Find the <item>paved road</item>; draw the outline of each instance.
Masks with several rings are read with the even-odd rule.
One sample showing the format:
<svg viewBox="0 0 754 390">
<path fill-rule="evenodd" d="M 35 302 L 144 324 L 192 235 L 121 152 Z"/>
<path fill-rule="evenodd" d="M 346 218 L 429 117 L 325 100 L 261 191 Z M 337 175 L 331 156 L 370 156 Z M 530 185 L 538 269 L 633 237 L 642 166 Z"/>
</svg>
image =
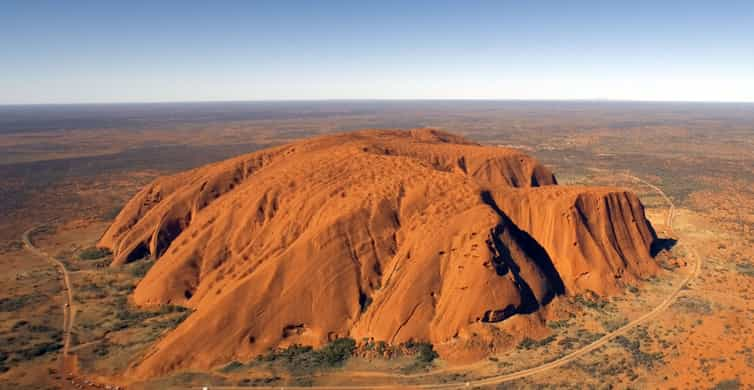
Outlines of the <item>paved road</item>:
<svg viewBox="0 0 754 390">
<path fill-rule="evenodd" d="M 75 364 L 69 355 L 71 339 L 71 334 L 75 318 L 76 310 L 73 298 L 73 292 L 72 285 L 68 271 L 63 263 L 48 254 L 32 244 L 30 236 L 33 232 L 42 226 L 36 226 L 24 232 L 22 238 L 24 244 L 27 250 L 36 255 L 44 258 L 53 264 L 59 270 L 63 277 L 64 288 L 67 292 L 66 297 L 66 301 L 63 305 L 64 320 L 63 327 L 63 338 L 64 342 L 62 360 L 63 369 L 67 372 L 71 372 L 75 368 Z"/>
<path fill-rule="evenodd" d="M 674 288 L 670 295 L 665 298 L 660 304 L 648 312 L 619 328 L 607 334 L 591 343 L 553 361 L 534 367 L 507 374 L 469 381 L 438 384 L 426 384 L 403 386 L 399 385 L 355 386 L 344 385 L 340 386 L 273 386 L 256 388 L 279 389 L 309 389 L 313 388 L 324 389 L 335 389 L 346 390 L 409 388 L 426 389 L 454 389 L 481 386 L 491 386 L 524 378 L 545 372 L 551 369 L 563 366 L 579 358 L 604 346 L 618 336 L 625 334 L 637 326 L 644 323 L 657 316 L 674 303 L 676 299 L 690 282 L 698 276 L 701 270 L 702 262 L 701 258 L 693 247 L 684 245 L 695 259 L 693 272 Z M 675 211 L 675 206 L 671 199 L 658 187 L 637 177 L 626 174 L 626 176 L 651 188 L 664 198 L 668 205 L 668 210 L 666 222 L 668 228 L 672 233 L 672 224 Z M 213 385 L 210 389 L 236 389 L 240 387 L 225 386 L 219 387 Z M 396 377 L 405 377 L 396 374 Z"/>
</svg>

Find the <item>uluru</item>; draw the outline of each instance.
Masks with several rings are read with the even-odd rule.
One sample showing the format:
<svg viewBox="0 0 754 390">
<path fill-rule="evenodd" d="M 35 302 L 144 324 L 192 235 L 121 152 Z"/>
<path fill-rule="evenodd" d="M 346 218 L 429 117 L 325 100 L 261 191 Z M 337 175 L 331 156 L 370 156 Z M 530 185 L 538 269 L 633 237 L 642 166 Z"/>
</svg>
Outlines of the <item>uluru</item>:
<svg viewBox="0 0 754 390">
<path fill-rule="evenodd" d="M 157 261 L 132 292 L 133 303 L 143 306 L 170 304 L 190 307 L 194 311 L 183 323 L 163 336 L 148 353 L 130 366 L 135 377 L 149 378 L 184 369 L 206 369 L 234 360 L 248 360 L 269 350 L 295 344 L 319 346 L 340 337 L 368 338 L 394 344 L 415 340 L 440 345 L 463 344 L 466 339 L 519 317 L 537 313 L 558 297 L 588 293 L 609 296 L 659 270 L 650 252 L 656 235 L 637 196 L 624 188 L 560 186 L 552 172 L 532 157 L 514 149 L 476 144 L 456 135 L 432 129 L 369 130 L 322 136 L 251 153 L 153 181 L 128 202 L 97 244 L 113 251 L 113 267 L 151 257 Z"/>
</svg>

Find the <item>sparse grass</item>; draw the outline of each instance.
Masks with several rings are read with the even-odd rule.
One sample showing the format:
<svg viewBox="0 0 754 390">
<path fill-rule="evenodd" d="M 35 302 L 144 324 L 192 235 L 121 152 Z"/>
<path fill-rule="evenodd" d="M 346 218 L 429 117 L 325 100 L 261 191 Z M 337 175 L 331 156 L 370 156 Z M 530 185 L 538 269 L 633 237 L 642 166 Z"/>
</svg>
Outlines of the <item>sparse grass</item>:
<svg viewBox="0 0 754 390">
<path fill-rule="evenodd" d="M 609 318 L 601 321 L 601 323 L 605 331 L 610 332 L 614 331 L 618 329 L 628 323 L 628 322 L 629 321 L 624 318 Z"/>
<path fill-rule="evenodd" d="M 608 359 L 585 362 L 579 360 L 569 363 L 566 367 L 570 370 L 577 368 L 589 374 L 590 377 L 609 384 L 603 388 L 611 388 L 610 384 L 620 381 L 620 376 L 625 376 L 630 381 L 634 381 L 639 378 L 635 370 L 635 365 L 627 359 L 617 357 Z M 572 388 L 586 388 L 582 383 L 582 386 L 575 386 Z M 604 387 L 590 386 L 588 388 L 602 388 Z"/>
<path fill-rule="evenodd" d="M 237 382 L 237 386 L 251 387 L 266 386 L 270 386 L 282 380 L 282 378 L 278 376 L 272 375 L 274 376 L 267 376 L 259 378 L 245 378 Z"/>
<path fill-rule="evenodd" d="M 702 298 L 689 296 L 683 296 L 678 298 L 678 299 L 672 306 L 674 309 L 686 312 L 708 315 L 712 313 L 712 307 L 710 303 Z"/>
<path fill-rule="evenodd" d="M 416 356 L 417 361 L 424 363 L 430 363 L 440 356 L 438 354 L 433 348 L 433 345 L 429 343 L 417 343 L 416 346 L 417 355 Z"/>
<path fill-rule="evenodd" d="M 747 263 L 746 263 L 741 262 L 736 264 L 736 268 L 737 272 L 745 276 L 750 277 L 754 277 L 754 265 Z"/>
<path fill-rule="evenodd" d="M 48 353 L 54 352 L 62 348 L 62 343 L 58 341 L 54 341 L 52 342 L 44 342 L 36 344 L 29 348 L 20 350 L 16 352 L 23 360 L 30 360 Z"/>
<path fill-rule="evenodd" d="M 476 141 L 487 142 L 497 141 L 536 147 L 535 152 L 543 163 L 557 165 L 556 174 L 560 180 L 565 181 L 564 171 L 571 171 L 583 175 L 588 174 L 584 167 L 625 168 L 659 185 L 673 197 L 679 208 L 691 207 L 702 212 L 713 214 L 707 195 L 697 208 L 694 203 L 686 202 L 690 190 L 696 192 L 705 187 L 715 189 L 715 181 L 704 183 L 699 180 L 702 176 L 721 178 L 737 176 L 750 181 L 753 170 L 740 168 L 750 166 L 750 158 L 741 153 L 735 153 L 739 145 L 746 146 L 751 133 L 747 127 L 745 131 L 737 130 L 737 123 L 731 119 L 729 127 L 725 118 L 719 120 L 720 125 L 701 116 L 706 115 L 701 108 L 695 114 L 698 118 L 689 117 L 687 113 L 662 112 L 662 123 L 658 126 L 649 123 L 642 126 L 641 137 L 634 136 L 639 124 L 653 118 L 654 114 L 638 110 L 632 114 L 634 123 L 621 124 L 627 111 L 610 109 L 590 117 L 587 109 L 581 118 L 571 122 L 560 114 L 549 114 L 544 110 L 532 108 L 520 113 L 506 109 L 501 115 L 483 112 L 476 113 L 467 127 L 466 119 L 450 120 L 440 116 L 432 120 L 441 127 L 460 129 Z M 202 149 L 191 149 L 190 153 L 170 154 L 168 158 L 150 148 L 146 153 L 131 161 L 120 155 L 113 158 L 117 166 L 92 163 L 99 160 L 83 157 L 72 170 L 66 170 L 65 175 L 78 185 L 82 178 L 89 180 L 97 173 L 129 172 L 141 169 L 155 169 L 150 177 L 136 179 L 130 178 L 128 183 L 147 180 L 160 173 L 193 167 L 201 163 L 192 156 L 204 156 L 208 160 L 217 160 L 240 153 L 236 148 L 226 155 L 195 152 Z M 47 169 L 31 170 L 28 180 L 8 180 L 7 183 L 24 183 L 22 187 L 10 187 L 20 199 L 25 198 L 34 190 L 40 193 L 34 195 L 50 205 L 52 200 L 61 199 L 71 201 L 58 203 L 72 205 L 65 209 L 56 209 L 53 216 L 66 218 L 73 213 L 80 214 L 95 196 L 83 191 L 81 195 L 67 197 L 63 191 L 79 187 L 55 185 L 64 172 L 53 169 L 58 162 L 49 162 L 42 166 Z M 593 375 L 588 383 L 576 385 L 560 383 L 559 388 L 607 388 L 613 384 L 613 380 L 623 382 L 618 386 L 640 388 L 648 385 L 642 382 L 627 384 L 624 379 L 635 380 L 637 374 L 630 358 L 613 359 L 602 351 L 592 364 L 599 375 Z M 27 336 L 42 337 L 53 332 L 49 330 L 59 327 L 59 320 L 48 324 L 34 324 L 35 317 L 30 315 L 26 317 L 31 324 L 22 321 L 10 322 L 4 329 L 16 328 L 10 333 L 0 335 L 2 342 L 11 337 L 14 346 L 27 342 L 22 348 L 30 348 L 35 345 L 53 341 L 40 339 L 29 342 L 23 338 Z M 134 286 L 119 281 L 114 289 L 107 281 L 91 289 L 92 295 L 84 299 L 85 305 L 79 305 L 80 310 L 87 310 L 87 306 L 98 305 L 97 308 L 112 308 L 114 296 L 128 293 Z M 708 302 L 683 303 L 674 307 L 677 317 L 702 317 L 695 314 L 711 311 L 720 300 L 700 295 L 703 300 L 709 298 Z M 156 387 L 185 387 L 189 384 L 214 384 L 219 380 L 197 374 L 180 374 L 173 383 L 164 382 Z M 152 317 L 140 323 L 132 323 L 129 338 L 137 339 L 159 323 L 178 317 L 178 314 L 164 317 Z M 739 275 L 739 280 L 743 277 L 754 277 L 754 269 L 741 258 L 725 263 L 728 258 L 722 255 L 718 262 Z M 23 216 L 26 221 L 47 219 L 39 217 L 54 213 L 43 211 L 41 207 L 35 207 L 41 211 L 34 211 L 35 202 L 25 202 L 28 206 L 16 213 L 4 213 L 9 216 L 7 223 L 17 222 L 10 219 L 13 214 Z M 592 338 L 595 333 L 581 333 L 575 338 L 575 324 L 574 329 L 566 332 L 557 340 L 560 345 L 577 345 Z M 576 128 L 584 135 L 591 135 L 592 129 L 599 129 L 590 145 L 570 144 L 562 141 L 568 140 L 568 132 Z M 243 379 L 239 385 L 274 385 L 281 379 L 273 375 L 267 377 Z M 142 277 L 148 269 L 146 262 L 140 261 L 122 268 L 126 277 L 133 268 L 133 277 Z M 115 202 L 109 201 L 104 205 L 97 203 L 95 208 L 107 219 L 113 219 L 120 208 L 113 208 Z M 511 388 L 554 388 L 552 384 L 518 381 L 500 387 Z M 730 389 L 742 387 L 737 379 L 718 378 L 709 378 L 713 382 L 720 381 L 715 388 Z M 102 323 L 97 322 L 101 317 L 91 316 L 94 326 L 109 327 L 113 321 L 119 321 L 113 308 L 112 313 L 102 316 Z M 617 156 L 613 159 L 594 159 L 595 154 L 604 148 Z M 735 155 L 743 158 L 741 166 L 730 163 L 728 158 L 720 158 L 722 154 Z M 111 345 L 102 349 L 104 356 L 115 356 L 120 346 Z M 0 352 L 0 366 L 15 358 L 13 353 Z M 494 129 L 509 129 L 512 122 L 520 122 L 524 130 L 519 132 L 508 130 L 495 131 Z M 645 290 L 642 284 L 641 298 L 651 299 L 654 293 L 651 288 Z M 376 342 L 373 347 L 375 351 L 386 351 L 390 347 L 383 343 Z M 665 207 L 664 201 L 648 202 L 641 198 L 646 206 Z M 32 302 L 26 303 L 20 302 L 20 309 L 27 313 L 34 306 Z M 339 128 L 358 128 L 356 122 L 338 123 Z M 673 328 L 679 338 L 683 335 L 683 330 L 677 331 L 686 321 L 681 321 Z M 564 380 L 553 374 L 540 379 L 557 382 Z M 157 156 L 168 162 L 158 164 L 144 156 Z M 78 299 L 84 289 L 85 284 L 76 289 Z M 642 338 L 640 350 L 648 351 L 647 346 Z M 119 194 L 130 193 L 133 186 L 126 192 L 115 186 Z M 561 329 L 560 324 L 547 324 L 552 329 Z M 651 373 L 640 373 L 653 383 Z M 313 120 L 305 126 L 317 127 L 318 122 Z M 713 126 L 714 137 L 709 136 L 708 126 Z M 600 307 L 583 304 L 586 309 L 598 309 Z M 680 128 L 686 132 L 680 137 L 675 134 Z M 9 197 L 1 198 L 3 203 L 14 201 Z M 554 150 L 550 151 L 539 146 L 551 145 Z M 748 243 L 753 243 L 754 235 L 749 234 Z M 748 203 L 752 197 L 744 195 L 743 200 Z M 55 353 L 51 353 L 38 361 L 46 360 Z M 96 197 L 104 199 L 101 191 L 96 193 Z M 590 178 L 579 181 L 589 185 Z M 302 379 L 301 384 L 311 383 L 308 379 Z M 384 116 L 384 122 L 396 119 Z M 628 356 L 627 352 L 621 349 L 620 355 Z M 4 302 L 0 304 L 17 305 L 18 301 L 14 303 Z M 78 317 L 77 328 L 84 318 Z M 672 251 L 680 250 L 683 254 L 683 247 L 677 247 Z M 709 283 L 715 282 L 713 277 L 708 277 Z M 605 328 L 613 327 L 601 321 Z M 636 293 L 631 285 L 627 290 Z M 564 323 L 561 327 L 565 330 L 568 325 Z M 651 283 L 660 283 L 659 278 Z M 462 118 L 459 114 L 451 118 Z M 272 122 L 266 126 L 277 126 Z M 717 212 L 725 216 L 726 211 Z M 136 270 L 143 265 L 146 269 Z M 732 242 L 727 246 L 738 245 Z M 625 376 L 619 379 L 615 375 Z M 583 357 L 580 362 L 585 365 Z"/>
<path fill-rule="evenodd" d="M 735 390 L 739 389 L 741 385 L 739 380 L 737 379 L 727 379 L 729 380 L 724 380 L 716 384 L 713 389 L 716 390 Z"/>
<path fill-rule="evenodd" d="M 262 362 L 282 364 L 286 368 L 292 372 L 299 375 L 340 367 L 351 357 L 356 347 L 355 341 L 350 338 L 340 338 L 329 343 L 319 349 L 314 349 L 312 346 L 292 345 L 287 348 L 271 351 L 268 353 L 257 357 L 257 362 Z"/>
<path fill-rule="evenodd" d="M 646 352 L 641 349 L 641 342 L 638 340 L 633 340 L 621 335 L 615 338 L 615 342 L 620 345 L 631 353 L 634 360 L 648 368 L 652 368 L 655 364 L 663 362 L 664 353 L 658 352 L 650 353 Z"/>
<path fill-rule="evenodd" d="M 340 338 L 326 345 L 318 351 L 326 365 L 334 367 L 337 366 L 341 366 L 352 354 L 355 349 L 356 345 L 355 341 L 350 338 Z"/>
<path fill-rule="evenodd" d="M 551 335 L 539 340 L 535 340 L 528 337 L 526 337 L 516 346 L 520 349 L 533 349 L 541 347 L 548 345 L 558 337 L 555 335 Z"/>
<path fill-rule="evenodd" d="M 9 331 L 3 332 L 0 338 L 0 365 L 1 369 L 6 371 L 11 368 L 18 365 L 55 352 L 62 348 L 63 335 L 61 330 L 53 328 L 47 324 L 33 323 L 26 320 L 21 320 L 15 322 Z"/>
<path fill-rule="evenodd" d="M 405 349 L 409 355 L 414 355 L 417 361 L 425 363 L 429 363 L 436 359 L 439 356 L 434 349 L 432 344 L 427 342 L 417 342 L 410 340 L 399 346 L 399 349 Z"/>
<path fill-rule="evenodd" d="M 84 260 L 97 260 L 112 255 L 112 253 L 108 248 L 89 247 L 82 250 L 78 255 L 79 259 Z"/>
<path fill-rule="evenodd" d="M 565 350 L 569 350 L 572 349 L 578 344 L 579 340 L 573 337 L 567 336 L 557 342 L 558 346 Z"/>
<path fill-rule="evenodd" d="M 149 319 L 163 316 L 174 313 L 182 314 L 170 320 L 156 323 L 166 325 L 165 328 L 175 327 L 186 318 L 190 313 L 189 309 L 184 307 L 173 305 L 162 305 L 156 310 L 144 310 L 128 305 L 126 296 L 121 296 L 116 299 L 116 306 L 117 308 L 115 317 L 119 320 L 113 327 L 112 330 L 119 330 L 131 327 L 135 325 L 140 324 Z"/>
<path fill-rule="evenodd" d="M 266 364 L 276 366 L 280 366 L 299 378 L 305 376 L 343 366 L 347 360 L 353 356 L 356 351 L 356 342 L 350 338 L 340 338 L 329 343 L 318 350 L 310 346 L 292 345 L 283 349 L 278 349 L 257 357 L 255 362 L 249 363 L 249 367 L 259 364 Z M 431 343 L 409 341 L 397 346 L 391 346 L 384 342 L 368 342 L 360 347 L 362 351 L 374 351 L 380 356 L 384 353 L 389 352 L 391 357 L 395 358 L 403 356 L 413 356 L 413 360 L 407 365 L 401 367 L 401 371 L 405 373 L 428 369 L 439 356 Z M 231 362 L 220 370 L 237 370 L 243 367 Z"/>
<path fill-rule="evenodd" d="M 407 365 L 401 368 L 401 372 L 407 373 L 425 370 L 430 367 L 435 359 L 439 357 L 432 344 L 425 342 L 417 342 L 409 341 L 400 346 L 414 356 L 414 361 Z"/>
<path fill-rule="evenodd" d="M 388 345 L 385 341 L 369 341 L 369 339 L 364 339 L 365 343 L 363 344 L 362 348 L 367 351 L 373 351 L 379 355 L 382 355 L 392 349 L 392 347 Z"/>
<path fill-rule="evenodd" d="M 232 361 L 221 368 L 220 371 L 224 373 L 228 373 L 239 370 L 243 368 L 244 368 L 244 364 L 240 362 L 236 361 Z"/>
<path fill-rule="evenodd" d="M 581 342 L 590 343 L 598 339 L 603 336 L 604 336 L 604 333 L 594 333 L 589 331 L 585 329 L 578 329 L 577 332 L 577 336 L 583 341 Z"/>
<path fill-rule="evenodd" d="M 568 324 L 570 322 L 567 320 L 556 320 L 554 321 L 550 321 L 546 324 L 549 328 L 554 330 L 559 329 L 564 329 L 568 328 Z"/>
<path fill-rule="evenodd" d="M 29 294 L 31 295 L 27 295 L 13 296 L 8 298 L 4 298 L 0 299 L 0 312 L 14 312 L 18 311 L 28 304 L 36 300 L 37 300 L 38 296 Z"/>
<path fill-rule="evenodd" d="M 611 310 L 612 308 L 609 302 L 603 299 L 595 294 L 590 294 L 590 296 L 582 295 L 578 295 L 573 298 L 575 303 L 590 309 L 602 312 L 606 312 Z"/>
<path fill-rule="evenodd" d="M 175 328 L 191 314 L 191 309 L 173 305 L 143 308 L 130 304 L 127 296 L 133 292 L 138 279 L 134 274 L 134 269 L 147 269 L 142 264 L 148 261 L 139 261 L 134 264 L 113 268 L 108 267 L 91 269 L 86 273 L 73 275 L 75 299 L 79 304 L 74 331 L 77 339 L 74 345 L 94 342 L 92 345 L 78 351 L 79 362 L 83 371 L 106 375 L 121 372 L 167 330 Z M 128 341 L 112 336 L 118 333 L 128 331 Z"/>
<path fill-rule="evenodd" d="M 150 259 L 142 259 L 128 265 L 127 268 L 131 275 L 136 278 L 143 278 L 155 263 L 155 261 Z"/>
</svg>

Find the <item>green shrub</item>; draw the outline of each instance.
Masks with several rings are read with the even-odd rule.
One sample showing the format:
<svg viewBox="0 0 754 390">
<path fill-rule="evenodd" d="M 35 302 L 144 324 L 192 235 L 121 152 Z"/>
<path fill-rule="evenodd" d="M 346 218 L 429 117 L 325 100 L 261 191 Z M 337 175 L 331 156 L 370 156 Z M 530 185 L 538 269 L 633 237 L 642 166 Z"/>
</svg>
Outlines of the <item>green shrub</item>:
<svg viewBox="0 0 754 390">
<path fill-rule="evenodd" d="M 243 363 L 236 361 L 232 361 L 219 370 L 223 372 L 227 373 L 235 371 L 240 369 L 244 367 Z"/>
<path fill-rule="evenodd" d="M 326 365 L 333 366 L 341 366 L 347 359 L 351 357 L 356 347 L 356 342 L 350 338 L 339 338 L 328 344 L 318 351 L 317 351 L 321 356 L 321 358 Z"/>
<path fill-rule="evenodd" d="M 615 338 L 615 342 L 622 346 L 631 353 L 634 360 L 639 363 L 651 369 L 656 363 L 663 361 L 664 355 L 660 352 L 649 353 L 641 350 L 641 342 L 638 340 L 632 340 L 627 337 L 620 335 Z"/>
<path fill-rule="evenodd" d="M 23 307 L 27 304 L 33 301 L 34 296 L 30 295 L 24 295 L 20 296 L 16 296 L 7 298 L 0 299 L 0 312 L 13 312 L 17 311 Z"/>
<path fill-rule="evenodd" d="M 750 277 L 754 277 L 754 265 L 747 263 L 740 262 L 742 263 L 736 263 L 736 268 L 739 273 L 746 276 Z"/>
<path fill-rule="evenodd" d="M 730 380 L 725 380 L 720 382 L 715 385 L 714 389 L 717 390 L 736 390 L 740 388 L 740 381 L 737 379 L 728 379 Z"/>
<path fill-rule="evenodd" d="M 599 296 L 593 295 L 589 297 L 583 295 L 579 295 L 573 298 L 575 302 L 590 309 L 604 312 L 609 309 L 609 302 L 600 298 Z"/>
<path fill-rule="evenodd" d="M 151 268 L 156 262 L 149 259 L 143 259 L 138 261 L 137 261 L 130 265 L 129 271 L 133 277 L 141 278 L 144 277 Z"/>
<path fill-rule="evenodd" d="M 594 341 L 604 336 L 604 333 L 593 333 L 585 329 L 581 328 L 576 331 L 576 335 L 582 345 L 585 345 Z"/>
<path fill-rule="evenodd" d="M 295 344 L 283 349 L 273 350 L 268 353 L 264 355 L 259 355 L 256 360 L 268 362 L 279 361 L 291 361 L 295 360 L 298 356 L 309 353 L 314 349 L 310 346 L 306 346 Z"/>
<path fill-rule="evenodd" d="M 433 348 L 432 344 L 425 342 L 416 342 L 409 340 L 401 345 L 407 350 L 409 355 L 414 355 L 415 357 L 414 361 L 400 369 L 402 373 L 406 374 L 418 371 L 423 371 L 432 365 L 432 362 L 439 356 Z"/>
<path fill-rule="evenodd" d="M 671 307 L 677 310 L 694 313 L 702 314 L 707 315 L 711 314 L 713 310 L 712 306 L 709 302 L 702 298 L 698 297 L 687 296 L 683 296 L 677 299 L 677 300 Z"/>
<path fill-rule="evenodd" d="M 536 346 L 536 342 L 535 340 L 528 337 L 526 337 L 516 346 L 520 349 L 530 349 L 535 347 Z"/>
<path fill-rule="evenodd" d="M 556 335 L 551 335 L 540 340 L 535 340 L 528 337 L 524 338 L 518 345 L 518 349 L 531 349 L 541 347 L 549 344 L 556 339 Z"/>
<path fill-rule="evenodd" d="M 30 325 L 28 329 L 32 332 L 37 333 L 59 332 L 60 331 L 56 329 L 45 325 Z"/>
<path fill-rule="evenodd" d="M 111 326 L 111 330 L 114 331 L 125 329 L 149 319 L 177 313 L 181 314 L 153 324 L 161 328 L 174 328 L 189 316 L 191 313 L 190 309 L 175 305 L 161 305 L 158 310 L 142 310 L 128 305 L 126 297 L 118 297 L 115 304 L 117 309 L 115 315 L 117 321 Z"/>
<path fill-rule="evenodd" d="M 603 327 L 606 331 L 611 332 L 627 324 L 628 322 L 626 319 L 622 318 L 607 318 L 609 319 L 602 320 L 601 323 Z"/>
<path fill-rule="evenodd" d="M 429 363 L 436 359 L 439 355 L 437 353 L 433 348 L 432 344 L 423 342 L 416 344 L 415 348 L 417 352 L 416 359 L 420 362 L 425 363 Z"/>
<path fill-rule="evenodd" d="M 270 386 L 275 383 L 280 381 L 282 378 L 279 376 L 269 376 L 271 377 L 253 378 L 244 378 L 238 382 L 238 386 L 248 387 L 265 386 Z"/>
<path fill-rule="evenodd" d="M 37 344 L 30 348 L 19 351 L 18 354 L 22 356 L 24 360 L 29 360 L 46 354 L 52 352 L 54 352 L 62 348 L 62 344 L 58 342 L 47 342 L 43 343 Z"/>
<path fill-rule="evenodd" d="M 79 253 L 78 257 L 83 260 L 95 260 L 103 258 L 112 255 L 112 252 L 106 248 L 91 247 L 84 249 Z"/>
<path fill-rule="evenodd" d="M 296 344 L 290 346 L 284 349 L 280 349 L 271 351 L 267 354 L 258 356 L 257 360 L 261 362 L 273 362 L 281 364 L 293 372 L 298 373 L 309 373 L 314 371 L 328 369 L 342 366 L 352 355 L 356 347 L 356 342 L 350 338 L 339 338 L 316 350 L 309 346 L 304 346 Z"/>
<path fill-rule="evenodd" d="M 107 344 L 105 343 L 98 343 L 95 347 L 93 351 L 97 356 L 102 357 L 107 356 L 109 353 L 109 349 Z"/>
<path fill-rule="evenodd" d="M 568 326 L 568 320 L 555 320 L 553 321 L 549 321 L 546 325 L 551 329 L 558 329 L 567 328 Z"/>
</svg>

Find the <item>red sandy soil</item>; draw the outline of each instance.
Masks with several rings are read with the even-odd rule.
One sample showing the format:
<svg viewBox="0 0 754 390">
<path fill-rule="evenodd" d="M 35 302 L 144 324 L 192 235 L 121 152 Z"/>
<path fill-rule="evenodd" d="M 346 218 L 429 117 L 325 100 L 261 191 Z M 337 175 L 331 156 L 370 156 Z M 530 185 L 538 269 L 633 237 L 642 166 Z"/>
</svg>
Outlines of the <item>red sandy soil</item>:
<svg viewBox="0 0 754 390">
<path fill-rule="evenodd" d="M 206 369 L 231 360 L 247 360 L 267 350 L 296 343 L 316 346 L 338 337 L 372 338 L 395 344 L 415 339 L 439 345 L 483 333 L 483 326 L 537 311 L 558 295 L 587 293 L 609 294 L 658 270 L 649 250 L 656 236 L 636 195 L 624 189 L 558 186 L 553 174 L 533 158 L 513 149 L 477 145 L 455 135 L 427 129 L 409 131 L 368 131 L 319 137 L 253 153 L 154 181 L 130 200 L 98 244 L 114 251 L 113 267 L 150 255 L 159 260 L 138 285 L 132 298 L 138 305 L 179 304 L 196 309 L 189 318 L 159 341 L 141 361 L 135 362 L 128 374 L 145 379 L 180 369 Z M 453 349 L 439 350 L 452 360 Z M 488 345 L 495 344 L 494 334 L 489 333 Z"/>
</svg>

